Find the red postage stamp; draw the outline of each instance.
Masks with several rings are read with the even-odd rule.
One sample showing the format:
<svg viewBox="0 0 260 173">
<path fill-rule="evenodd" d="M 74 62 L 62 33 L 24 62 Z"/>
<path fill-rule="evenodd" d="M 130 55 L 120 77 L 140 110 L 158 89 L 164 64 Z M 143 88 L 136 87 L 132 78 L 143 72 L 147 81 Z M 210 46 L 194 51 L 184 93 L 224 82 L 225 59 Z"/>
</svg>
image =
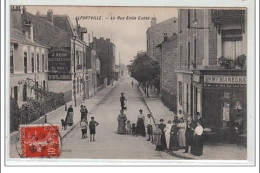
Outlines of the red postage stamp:
<svg viewBox="0 0 260 173">
<path fill-rule="evenodd" d="M 60 154 L 60 145 L 59 126 L 57 125 L 25 125 L 20 127 L 21 145 L 22 158 L 23 157 L 27 157 L 25 158 L 32 157 L 58 157 Z"/>
</svg>

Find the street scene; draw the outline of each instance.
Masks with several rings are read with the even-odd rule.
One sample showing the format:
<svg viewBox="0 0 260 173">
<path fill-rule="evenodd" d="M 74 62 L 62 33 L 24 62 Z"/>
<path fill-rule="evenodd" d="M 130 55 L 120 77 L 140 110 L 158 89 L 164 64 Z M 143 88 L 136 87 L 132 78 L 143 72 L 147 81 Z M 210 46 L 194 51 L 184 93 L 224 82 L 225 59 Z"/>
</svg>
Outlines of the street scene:
<svg viewBox="0 0 260 173">
<path fill-rule="evenodd" d="M 10 6 L 10 117 L 9 140 L 10 144 L 8 153 L 10 158 L 19 158 L 94 159 L 193 160 L 247 160 L 247 32 L 246 9 L 198 9 L 113 7 L 21 6 Z"/>
</svg>

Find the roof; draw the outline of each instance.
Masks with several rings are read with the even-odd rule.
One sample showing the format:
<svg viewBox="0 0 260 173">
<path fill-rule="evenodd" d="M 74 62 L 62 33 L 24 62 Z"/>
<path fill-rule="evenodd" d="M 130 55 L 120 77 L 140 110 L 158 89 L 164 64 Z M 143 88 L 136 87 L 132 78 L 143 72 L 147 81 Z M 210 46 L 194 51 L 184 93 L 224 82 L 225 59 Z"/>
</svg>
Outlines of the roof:
<svg viewBox="0 0 260 173">
<path fill-rule="evenodd" d="M 66 31 L 52 24 L 46 20 L 41 17 L 39 17 L 28 12 L 26 12 L 26 13 L 22 15 L 22 21 L 29 20 L 30 20 L 32 25 L 33 25 L 34 31 L 34 38 L 40 42 L 42 44 L 44 44 L 53 47 L 69 47 L 71 46 L 71 42 L 72 34 L 74 33 L 69 33 Z"/>
<path fill-rule="evenodd" d="M 172 17 L 172 18 L 166 20 L 155 25 L 148 28 L 147 31 L 148 33 L 149 30 L 153 30 L 161 26 L 162 25 L 166 25 L 164 24 L 170 23 L 178 25 L 177 19 L 178 20 L 176 17 Z M 176 23 L 174 23 L 174 20 L 176 20 Z"/>
<path fill-rule="evenodd" d="M 27 39 L 26 38 L 24 34 L 20 31 L 16 29 L 12 29 L 11 27 L 10 32 L 10 42 L 13 43 L 20 43 L 25 44 L 32 45 L 40 47 L 49 48 L 47 45 L 45 45 L 38 43 L 35 39 L 33 43 L 31 40 Z"/>
</svg>

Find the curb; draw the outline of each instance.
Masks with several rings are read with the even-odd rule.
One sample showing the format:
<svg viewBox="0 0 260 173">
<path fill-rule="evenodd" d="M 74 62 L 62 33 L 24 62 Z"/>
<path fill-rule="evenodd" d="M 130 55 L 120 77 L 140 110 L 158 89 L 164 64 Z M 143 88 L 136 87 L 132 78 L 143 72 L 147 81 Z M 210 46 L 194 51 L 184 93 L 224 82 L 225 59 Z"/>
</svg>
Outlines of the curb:
<svg viewBox="0 0 260 173">
<path fill-rule="evenodd" d="M 175 153 L 176 152 L 171 151 L 167 151 L 166 153 L 172 156 L 183 159 L 193 160 L 195 158 L 180 155 Z M 142 96 L 142 100 L 143 100 L 149 112 L 151 113 L 151 111 L 149 107 L 143 94 L 140 88 L 137 86 L 138 89 Z"/>
<path fill-rule="evenodd" d="M 102 103 L 105 99 L 114 89 L 118 84 L 117 82 L 117 84 L 112 87 L 114 88 L 111 88 L 111 89 L 98 103 L 92 108 L 91 109 L 89 112 L 90 113 L 94 111 L 98 106 L 98 104 L 99 106 L 101 102 Z M 74 126 L 70 127 L 72 128 L 70 129 L 62 136 L 61 135 L 61 140 L 67 136 L 79 123 L 80 125 L 80 122 L 77 122 Z"/>
</svg>

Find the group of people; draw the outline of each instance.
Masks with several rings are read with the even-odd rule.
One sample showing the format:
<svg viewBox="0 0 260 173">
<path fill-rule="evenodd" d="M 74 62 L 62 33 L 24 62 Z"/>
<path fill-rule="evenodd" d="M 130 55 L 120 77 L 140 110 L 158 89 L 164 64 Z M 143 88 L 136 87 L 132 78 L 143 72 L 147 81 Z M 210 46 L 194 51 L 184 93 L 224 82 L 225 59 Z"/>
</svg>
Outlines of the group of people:
<svg viewBox="0 0 260 173">
<path fill-rule="evenodd" d="M 203 135 L 203 121 L 198 112 L 196 120 L 192 120 L 190 116 L 187 118 L 187 122 L 185 122 L 183 118 L 178 119 L 178 118 L 179 117 L 175 116 L 173 121 L 168 120 L 167 124 L 164 124 L 164 120 L 160 118 L 160 123 L 155 125 L 155 129 L 153 133 L 154 139 L 154 143 L 156 146 L 156 150 L 161 151 L 167 150 L 176 151 L 180 149 L 185 149 L 184 153 L 188 153 L 188 152 L 194 155 L 199 156 L 203 154 L 203 138 L 202 133 Z"/>
<path fill-rule="evenodd" d="M 80 126 L 81 126 L 82 138 L 83 139 L 87 138 L 87 131 L 89 128 L 90 137 L 90 141 L 95 141 L 96 127 L 99 123 L 96 121 L 95 121 L 94 117 L 91 117 L 91 119 L 89 123 L 87 118 L 88 112 L 88 110 L 85 105 L 81 105 L 80 111 L 81 115 Z M 67 125 L 71 126 L 73 125 L 73 121 L 74 111 L 72 107 L 72 105 L 71 104 L 69 108 L 68 108 L 65 120 L 63 119 L 61 120 L 62 124 L 62 127 L 65 131 Z"/>
</svg>

